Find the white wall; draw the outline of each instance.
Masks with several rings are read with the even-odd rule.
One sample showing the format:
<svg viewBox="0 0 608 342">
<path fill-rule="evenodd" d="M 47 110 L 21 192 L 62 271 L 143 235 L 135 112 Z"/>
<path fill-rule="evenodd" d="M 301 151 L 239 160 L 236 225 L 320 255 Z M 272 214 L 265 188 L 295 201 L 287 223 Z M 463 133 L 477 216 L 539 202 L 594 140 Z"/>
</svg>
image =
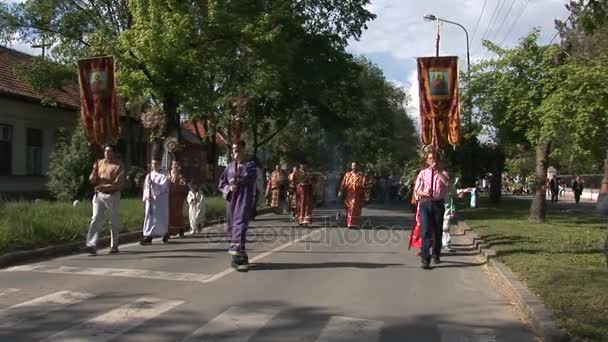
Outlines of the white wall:
<svg viewBox="0 0 608 342">
<path fill-rule="evenodd" d="M 28 128 L 41 129 L 43 133 L 42 160 L 42 169 L 44 176 L 48 170 L 49 157 L 54 147 L 55 133 L 59 128 L 67 128 L 72 127 L 77 123 L 78 111 L 45 107 L 36 103 L 13 98 L 0 97 L 0 124 L 7 124 L 12 126 L 12 175 L 7 177 L 0 177 L 0 192 L 19 192 L 44 191 L 46 180 L 42 177 L 26 177 L 27 172 L 26 147 L 26 132 Z"/>
</svg>

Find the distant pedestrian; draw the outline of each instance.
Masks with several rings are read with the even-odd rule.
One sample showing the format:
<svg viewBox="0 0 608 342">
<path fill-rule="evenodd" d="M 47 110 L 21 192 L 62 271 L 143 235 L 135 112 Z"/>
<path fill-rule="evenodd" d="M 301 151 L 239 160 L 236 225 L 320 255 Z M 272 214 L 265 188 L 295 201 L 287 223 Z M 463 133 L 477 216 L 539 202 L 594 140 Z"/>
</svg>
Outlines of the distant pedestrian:
<svg viewBox="0 0 608 342">
<path fill-rule="evenodd" d="M 190 235 L 196 233 L 200 233 L 203 227 L 205 222 L 206 206 L 205 197 L 201 188 L 198 183 L 192 182 L 188 185 L 190 189 L 187 196 L 187 201 L 189 208 L 189 220 L 190 230 L 185 234 Z"/>
<path fill-rule="evenodd" d="M 554 177 L 552 177 L 549 182 L 549 187 L 551 194 L 551 201 L 553 202 L 557 202 L 558 200 L 558 195 L 559 187 L 557 179 Z"/>
<path fill-rule="evenodd" d="M 120 199 L 120 192 L 125 180 L 125 168 L 121 161 L 114 158 L 112 146 L 104 146 L 104 158 L 96 161 L 93 166 L 89 179 L 94 186 L 95 192 L 92 201 L 92 217 L 87 235 L 86 247 L 91 255 L 97 255 L 97 241 L 99 232 L 105 220 L 104 214 L 107 210 L 109 218 L 111 231 L 111 243 L 110 254 L 120 253 L 118 248 L 119 242 L 120 223 L 119 221 L 118 206 Z"/>
<path fill-rule="evenodd" d="M 577 176 L 573 182 L 572 185 L 572 190 L 574 195 L 575 201 L 575 203 L 579 203 L 582 194 L 584 189 L 584 185 L 582 180 Z"/>
</svg>

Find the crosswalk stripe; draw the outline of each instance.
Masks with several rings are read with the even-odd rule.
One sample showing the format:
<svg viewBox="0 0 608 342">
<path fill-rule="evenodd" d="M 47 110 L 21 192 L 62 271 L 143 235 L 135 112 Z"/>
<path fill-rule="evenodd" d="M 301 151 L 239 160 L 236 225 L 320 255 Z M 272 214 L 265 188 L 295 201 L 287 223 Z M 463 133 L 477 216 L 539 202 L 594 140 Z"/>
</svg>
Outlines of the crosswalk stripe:
<svg viewBox="0 0 608 342">
<path fill-rule="evenodd" d="M 42 317 L 51 312 L 59 310 L 70 305 L 75 304 L 92 297 L 92 294 L 67 291 L 61 291 L 42 297 L 37 298 L 23 303 L 17 304 L 2 310 L 0 310 L 0 328 L 6 328 L 14 326 L 28 320 L 31 320 Z"/>
<path fill-rule="evenodd" d="M 4 289 L 0 290 L 0 297 L 6 295 L 16 292 L 20 291 L 20 289 L 14 288 L 6 288 L 8 289 Z"/>
<path fill-rule="evenodd" d="M 129 277 L 134 278 L 165 280 L 180 281 L 203 282 L 212 276 L 208 274 L 196 273 L 176 273 L 150 270 L 134 269 L 106 268 L 75 267 L 69 266 L 62 266 L 56 267 L 48 265 L 38 265 L 32 266 L 27 265 L 12 267 L 5 270 L 7 272 L 26 271 L 59 274 L 91 275 L 100 276 Z"/>
<path fill-rule="evenodd" d="M 369 320 L 337 316 L 332 316 L 317 340 L 317 342 L 371 342 L 378 341 L 380 337 L 380 333 L 384 323 L 380 321 Z"/>
<path fill-rule="evenodd" d="M 238 342 L 245 342 L 251 338 L 260 329 L 277 314 L 279 310 L 275 308 L 252 308 L 232 307 L 227 310 L 197 330 L 185 339 L 181 342 L 207 341 Z"/>
<path fill-rule="evenodd" d="M 81 324 L 68 329 L 51 336 L 43 340 L 43 342 L 102 342 L 107 341 L 140 325 L 146 321 L 155 317 L 185 302 L 182 301 L 152 298 L 148 298 L 144 297 L 137 300 L 133 303 L 128 304 L 91 319 Z"/>
<path fill-rule="evenodd" d="M 494 333 L 491 329 L 483 328 L 464 328 L 459 326 L 449 325 L 442 324 L 438 326 L 440 334 L 440 342 L 496 342 L 496 337 Z"/>
</svg>

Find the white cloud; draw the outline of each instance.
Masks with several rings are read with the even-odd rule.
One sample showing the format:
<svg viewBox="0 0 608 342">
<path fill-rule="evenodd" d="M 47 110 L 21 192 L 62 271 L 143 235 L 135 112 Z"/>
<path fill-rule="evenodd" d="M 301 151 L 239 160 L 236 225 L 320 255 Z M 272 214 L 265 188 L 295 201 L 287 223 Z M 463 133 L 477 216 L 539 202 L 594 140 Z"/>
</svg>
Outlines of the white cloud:
<svg viewBox="0 0 608 342">
<path fill-rule="evenodd" d="M 491 56 L 481 45 L 482 38 L 490 40 L 498 44 L 504 41 L 503 47 L 511 47 L 534 28 L 541 28 L 540 43 L 548 43 L 555 33 L 554 20 L 567 18 L 568 13 L 564 6 L 567 0 L 488 0 L 476 32 L 475 27 L 485 0 L 430 0 L 426 1 L 414 0 L 372 0 L 370 10 L 377 15 L 376 20 L 368 24 L 369 29 L 363 33 L 360 41 L 351 41 L 349 48 L 350 53 L 366 55 L 381 67 L 389 79 L 403 87 L 411 95 L 411 101 L 407 108 L 409 114 L 419 128 L 419 96 L 416 65 L 414 61 L 415 57 L 435 55 L 436 23 L 423 21 L 424 14 L 433 14 L 441 18 L 459 23 L 467 28 L 470 36 L 470 51 L 472 64 L 478 58 L 490 58 Z M 466 71 L 466 43 L 464 31 L 455 25 L 444 23 L 441 28 L 440 55 L 456 55 L 460 57 L 462 73 Z M 522 13 L 515 26 L 513 24 L 520 12 Z"/>
<path fill-rule="evenodd" d="M 471 55 L 479 50 L 481 55 L 484 50 L 480 48 L 481 38 L 490 39 L 497 43 L 501 42 L 511 27 L 513 28 L 505 41 L 506 46 L 514 45 L 519 38 L 536 26 L 542 29 L 540 41 L 547 44 L 555 32 L 554 19 L 566 19 L 567 11 L 564 6 L 566 0 L 501 0 L 492 26 L 488 25 L 499 0 L 487 0 L 486 7 L 474 37 L 472 37 L 484 0 L 468 0 L 464 1 L 444 0 L 421 1 L 417 0 L 372 0 L 371 8 L 378 17 L 369 24 L 369 29 L 365 31 L 360 41 L 352 41 L 349 49 L 354 53 L 361 54 L 386 53 L 397 59 L 408 59 L 418 56 L 434 55 L 435 51 L 436 24 L 432 22 L 424 22 L 423 15 L 430 14 L 459 23 L 466 27 L 471 37 Z M 466 40 L 462 29 L 452 24 L 444 23 L 441 30 L 440 55 L 458 55 L 464 60 L 466 53 Z M 523 6 L 528 3 L 516 25 L 512 25 Z"/>
</svg>

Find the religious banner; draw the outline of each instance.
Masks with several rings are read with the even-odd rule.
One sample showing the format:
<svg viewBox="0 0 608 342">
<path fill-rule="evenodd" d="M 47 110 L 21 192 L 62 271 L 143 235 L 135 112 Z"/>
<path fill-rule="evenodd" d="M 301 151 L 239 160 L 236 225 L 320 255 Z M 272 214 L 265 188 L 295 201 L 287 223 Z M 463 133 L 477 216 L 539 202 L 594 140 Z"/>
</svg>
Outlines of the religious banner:
<svg viewBox="0 0 608 342">
<path fill-rule="evenodd" d="M 458 57 L 447 56 L 445 57 L 423 57 L 417 58 L 420 103 L 421 135 L 423 145 L 432 145 L 443 149 L 449 144 L 457 146 L 460 142 L 460 117 L 459 94 L 459 80 Z"/>
<path fill-rule="evenodd" d="M 119 121 L 115 81 L 115 76 L 114 57 L 103 57 L 83 59 L 78 61 L 81 107 L 82 120 L 85 134 L 89 142 L 101 145 L 115 142 L 119 137 Z"/>
</svg>

